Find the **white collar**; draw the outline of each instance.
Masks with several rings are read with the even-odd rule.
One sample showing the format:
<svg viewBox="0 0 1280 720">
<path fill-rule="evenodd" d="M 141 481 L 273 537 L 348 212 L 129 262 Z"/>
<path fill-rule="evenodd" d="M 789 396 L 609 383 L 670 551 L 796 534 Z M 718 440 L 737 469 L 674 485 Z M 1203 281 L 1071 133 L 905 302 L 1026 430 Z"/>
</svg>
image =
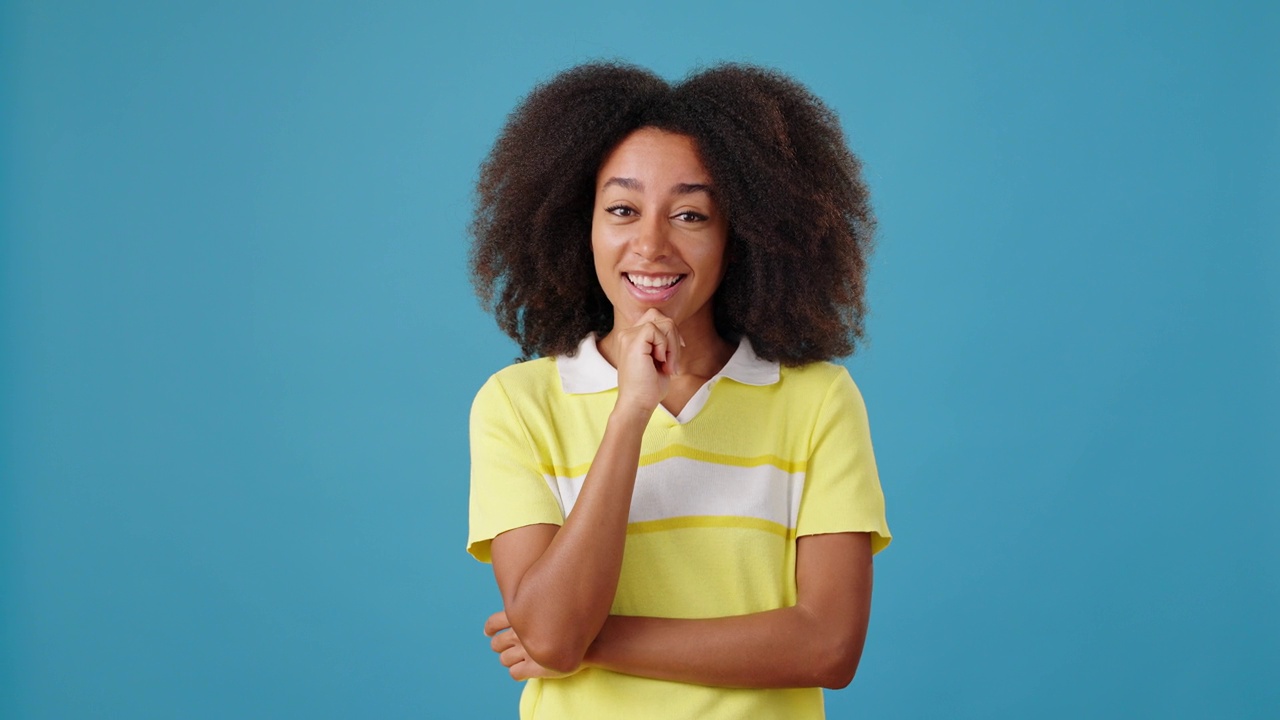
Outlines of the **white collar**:
<svg viewBox="0 0 1280 720">
<path fill-rule="evenodd" d="M 564 392 L 571 394 L 586 394 L 606 391 L 618 387 L 617 371 L 599 352 L 594 333 L 589 333 L 581 342 L 575 355 L 557 355 L 555 359 Z M 744 335 L 740 340 L 737 348 L 726 364 L 707 384 L 724 377 L 746 385 L 765 386 L 778 382 L 780 375 L 779 363 L 775 361 L 766 361 L 756 355 L 748 339 Z"/>
</svg>

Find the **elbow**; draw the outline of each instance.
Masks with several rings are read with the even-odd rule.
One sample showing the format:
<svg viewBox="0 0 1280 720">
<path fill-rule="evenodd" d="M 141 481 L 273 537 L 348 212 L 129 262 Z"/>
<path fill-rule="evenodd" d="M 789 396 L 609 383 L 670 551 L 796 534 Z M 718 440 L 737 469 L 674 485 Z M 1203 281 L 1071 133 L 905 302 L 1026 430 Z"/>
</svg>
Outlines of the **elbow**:
<svg viewBox="0 0 1280 720">
<path fill-rule="evenodd" d="M 520 636 L 527 656 L 543 667 L 554 672 L 567 674 L 576 671 L 582 664 L 585 654 L 585 647 L 581 647 L 576 643 L 567 641 L 561 638 L 538 636 L 527 638 Z"/>
<path fill-rule="evenodd" d="M 836 663 L 832 663 L 821 669 L 820 686 L 827 689 L 838 690 L 847 687 L 855 677 L 858 663 L 856 660 Z"/>
<path fill-rule="evenodd" d="M 582 667 L 589 648 L 599 631 L 603 616 L 598 623 L 586 612 L 572 604 L 539 602 L 535 598 L 513 597 L 506 605 L 507 617 L 511 627 L 516 633 L 527 657 L 545 669 L 557 673 L 570 674 Z"/>
<path fill-rule="evenodd" d="M 528 657 L 544 668 L 559 673 L 571 673 L 578 669 L 583 661 L 589 641 L 579 637 L 570 627 L 563 627 L 544 618 L 532 622 L 523 616 L 511 617 L 509 612 L 509 618 L 523 648 Z"/>
<path fill-rule="evenodd" d="M 867 626 L 865 614 L 860 620 L 856 614 L 844 613 L 821 615 L 809 613 L 808 631 L 810 663 L 808 669 L 810 685 L 835 690 L 843 689 L 852 683 L 859 665 L 865 643 Z"/>
<path fill-rule="evenodd" d="M 827 689 L 836 690 L 844 689 L 851 683 L 856 673 L 856 665 L 847 665 L 833 668 L 826 670 L 820 683 L 820 686 Z"/>
<path fill-rule="evenodd" d="M 851 639 L 841 639 L 830 643 L 820 651 L 816 671 L 819 686 L 827 689 L 838 690 L 847 687 L 854 679 L 861 657 L 862 644 Z"/>
</svg>

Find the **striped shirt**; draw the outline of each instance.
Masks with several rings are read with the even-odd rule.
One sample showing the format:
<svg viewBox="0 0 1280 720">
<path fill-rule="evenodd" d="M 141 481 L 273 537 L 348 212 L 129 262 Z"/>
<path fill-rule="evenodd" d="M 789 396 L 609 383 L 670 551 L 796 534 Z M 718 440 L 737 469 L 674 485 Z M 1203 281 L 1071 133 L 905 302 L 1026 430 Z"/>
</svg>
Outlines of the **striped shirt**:
<svg viewBox="0 0 1280 720">
<path fill-rule="evenodd" d="M 745 337 L 727 364 L 694 395 L 677 416 L 659 405 L 645 430 L 630 512 L 623 564 L 612 615 L 702 618 L 747 614 L 795 605 L 796 537 L 813 534 L 870 531 L 874 553 L 890 541 L 862 397 L 844 367 L 824 362 L 789 369 L 757 357 Z M 617 371 L 600 355 L 593 336 L 587 336 L 574 355 L 540 359 L 508 367 L 491 377 L 476 396 L 471 415 L 472 471 L 468 552 L 488 563 L 491 539 L 504 531 L 532 524 L 561 524 L 573 508 L 617 396 Z M 589 668 L 565 679 L 528 681 L 521 700 L 521 718 L 822 718 L 821 689 L 766 690 L 717 688 L 641 678 Z"/>
</svg>

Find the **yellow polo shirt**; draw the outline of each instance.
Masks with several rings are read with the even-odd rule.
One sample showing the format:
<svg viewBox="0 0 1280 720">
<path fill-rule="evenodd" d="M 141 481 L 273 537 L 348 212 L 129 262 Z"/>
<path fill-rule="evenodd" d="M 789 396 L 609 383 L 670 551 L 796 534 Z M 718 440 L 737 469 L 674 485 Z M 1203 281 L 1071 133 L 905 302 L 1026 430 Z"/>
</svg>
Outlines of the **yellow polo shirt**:
<svg viewBox="0 0 1280 720">
<path fill-rule="evenodd" d="M 873 553 L 891 541 L 862 397 L 844 367 L 822 362 L 790 369 L 757 357 L 745 337 L 725 367 L 694 395 L 677 417 L 659 405 L 645 430 L 631 507 L 623 563 L 612 615 L 705 618 L 754 613 L 794 605 L 797 536 L 839 532 L 871 532 Z M 511 365 L 490 378 L 477 394 L 471 413 L 471 480 L 469 553 L 489 563 L 491 538 L 510 529 L 538 523 L 562 524 L 572 510 L 617 397 L 617 371 L 600 355 L 593 336 L 586 337 L 575 354 Z M 823 718 L 822 689 L 729 689 L 650 679 L 588 668 L 568 678 L 527 681 L 520 704 L 520 718 L 695 719 Z"/>
</svg>

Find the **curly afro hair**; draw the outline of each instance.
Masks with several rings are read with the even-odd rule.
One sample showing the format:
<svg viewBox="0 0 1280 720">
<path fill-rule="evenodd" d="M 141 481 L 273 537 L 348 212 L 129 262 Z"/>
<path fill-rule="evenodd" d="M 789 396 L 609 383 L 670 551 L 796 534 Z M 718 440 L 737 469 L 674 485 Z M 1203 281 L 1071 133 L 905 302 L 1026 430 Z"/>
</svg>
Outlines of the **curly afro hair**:
<svg viewBox="0 0 1280 720">
<path fill-rule="evenodd" d="M 848 149 L 836 114 L 801 84 L 773 70 L 741 64 L 716 65 L 672 85 L 644 68 L 614 63 L 591 63 L 567 70 L 535 88 L 514 111 L 480 170 L 475 217 L 472 222 L 471 272 L 480 300 L 528 357 L 572 353 L 586 333 L 606 334 L 613 325 L 613 310 L 596 278 L 591 247 L 591 221 L 598 170 L 612 149 L 637 128 L 651 127 L 692 137 L 716 187 L 716 199 L 728 219 L 727 269 L 714 299 L 717 332 L 730 341 L 745 335 L 759 356 L 791 366 L 848 356 L 864 332 L 866 270 L 875 224 L 858 159 Z"/>
</svg>

